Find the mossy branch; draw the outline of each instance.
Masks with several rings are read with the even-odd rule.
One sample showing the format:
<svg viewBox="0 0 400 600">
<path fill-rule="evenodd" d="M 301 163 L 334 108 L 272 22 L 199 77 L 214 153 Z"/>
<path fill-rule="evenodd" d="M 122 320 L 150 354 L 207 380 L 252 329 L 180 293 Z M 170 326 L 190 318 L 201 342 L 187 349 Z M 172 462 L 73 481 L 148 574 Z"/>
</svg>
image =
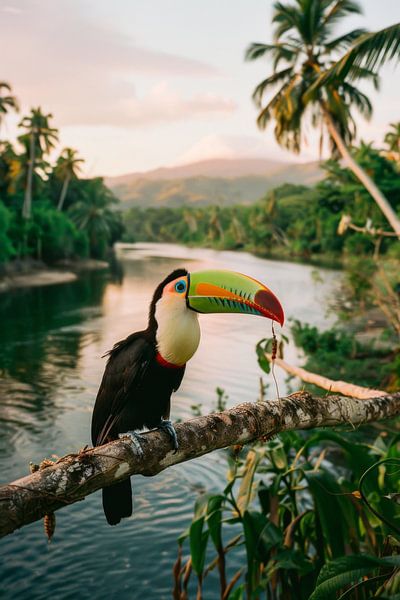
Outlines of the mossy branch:
<svg viewBox="0 0 400 600">
<path fill-rule="evenodd" d="M 355 426 L 363 423 L 390 418 L 400 414 L 400 392 L 365 400 L 338 396 L 316 397 L 304 392 L 299 392 L 284 398 L 263 402 L 241 404 L 229 410 L 200 417 L 175 425 L 180 446 L 178 453 L 173 452 L 167 435 L 156 430 L 144 434 L 143 456 L 138 455 L 130 439 L 117 440 L 100 447 L 86 449 L 78 453 L 65 456 L 52 465 L 13 482 L 0 487 L 0 538 L 25 525 L 35 521 L 102 488 L 132 475 L 152 476 L 172 465 L 184 462 L 222 448 L 237 444 L 242 444 L 287 430 L 306 429 L 322 426 L 329 427 L 348 424 Z"/>
</svg>

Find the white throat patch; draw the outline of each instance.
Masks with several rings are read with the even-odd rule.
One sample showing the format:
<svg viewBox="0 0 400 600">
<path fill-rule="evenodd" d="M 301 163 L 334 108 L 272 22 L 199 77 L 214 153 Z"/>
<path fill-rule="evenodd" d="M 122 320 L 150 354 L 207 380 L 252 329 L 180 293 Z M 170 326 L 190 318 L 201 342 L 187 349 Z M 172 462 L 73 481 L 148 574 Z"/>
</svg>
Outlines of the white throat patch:
<svg viewBox="0 0 400 600">
<path fill-rule="evenodd" d="M 155 316 L 158 326 L 156 337 L 158 351 L 165 360 L 175 365 L 184 365 L 193 355 L 196 351 L 198 347 L 200 339 L 200 329 L 198 321 L 198 314 L 188 308 L 184 297 L 171 294 L 161 298 L 156 304 L 156 311 Z"/>
</svg>

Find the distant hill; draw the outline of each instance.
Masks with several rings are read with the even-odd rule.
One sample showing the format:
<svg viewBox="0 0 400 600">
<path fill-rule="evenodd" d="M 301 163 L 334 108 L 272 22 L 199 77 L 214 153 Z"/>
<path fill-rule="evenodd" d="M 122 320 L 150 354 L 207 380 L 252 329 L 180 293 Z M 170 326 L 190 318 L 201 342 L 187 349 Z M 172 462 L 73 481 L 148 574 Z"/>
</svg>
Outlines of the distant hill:
<svg viewBox="0 0 400 600">
<path fill-rule="evenodd" d="M 254 159 L 215 159 L 174 167 L 161 168 L 146 172 L 128 174 L 116 177 L 106 178 L 105 182 L 124 204 L 123 210 L 133 206 L 154 207 L 204 206 L 210 204 L 226 205 L 251 203 L 261 198 L 269 190 L 283 183 L 312 185 L 322 178 L 323 174 L 318 162 L 300 163 L 286 163 L 256 158 Z"/>
</svg>

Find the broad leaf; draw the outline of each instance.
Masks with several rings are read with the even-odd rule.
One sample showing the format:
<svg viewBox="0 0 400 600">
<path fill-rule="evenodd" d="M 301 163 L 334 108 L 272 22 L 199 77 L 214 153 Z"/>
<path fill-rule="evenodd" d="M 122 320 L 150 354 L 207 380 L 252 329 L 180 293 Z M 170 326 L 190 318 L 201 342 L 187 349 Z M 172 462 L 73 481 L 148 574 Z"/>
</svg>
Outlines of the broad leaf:
<svg viewBox="0 0 400 600">
<path fill-rule="evenodd" d="M 363 577 L 369 575 L 379 567 L 396 567 L 400 566 L 400 556 L 394 556 L 381 558 L 365 555 L 353 555 L 349 556 L 344 556 L 326 564 L 321 570 L 320 574 L 317 580 L 317 586 L 309 600 L 330 600 L 336 598 L 336 592 L 349 585 L 356 583 Z"/>
<path fill-rule="evenodd" d="M 197 575 L 200 576 L 203 572 L 206 554 L 208 538 L 208 530 L 204 531 L 204 527 L 205 517 L 203 516 L 193 521 L 190 527 L 189 539 L 190 543 L 190 551 L 193 568 Z"/>
</svg>

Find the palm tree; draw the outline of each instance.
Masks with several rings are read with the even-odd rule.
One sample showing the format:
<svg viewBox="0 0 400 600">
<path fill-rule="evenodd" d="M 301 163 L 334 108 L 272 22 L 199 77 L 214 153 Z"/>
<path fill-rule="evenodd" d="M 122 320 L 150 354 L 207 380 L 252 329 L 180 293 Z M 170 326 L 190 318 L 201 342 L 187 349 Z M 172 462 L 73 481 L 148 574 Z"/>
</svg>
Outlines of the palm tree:
<svg viewBox="0 0 400 600">
<path fill-rule="evenodd" d="M 57 161 L 55 169 L 55 173 L 58 178 L 63 181 L 62 187 L 57 207 L 58 211 L 62 211 L 69 184 L 72 179 L 77 179 L 80 168 L 80 163 L 84 163 L 84 160 L 77 157 L 77 151 L 70 148 L 65 148 L 61 153 Z"/>
<path fill-rule="evenodd" d="M 365 67 L 358 64 L 349 67 L 346 77 L 333 76 L 322 84 L 322 78 L 335 63 L 338 53 L 344 52 L 367 33 L 361 29 L 355 29 L 335 37 L 333 33 L 334 26 L 348 15 L 362 13 L 356 0 L 294 0 L 293 5 L 275 1 L 273 19 L 275 25 L 274 44 L 255 43 L 250 45 L 246 54 L 247 60 L 254 60 L 267 55 L 272 58 L 273 73 L 256 87 L 253 97 L 260 110 L 257 121 L 260 128 L 264 129 L 271 120 L 275 120 L 275 136 L 279 144 L 295 152 L 300 152 L 302 137 L 302 126 L 307 115 L 311 117 L 312 126 L 321 128 L 322 135 L 327 129 L 332 152 L 340 154 L 354 174 L 368 190 L 396 232 L 400 237 L 400 220 L 385 197 L 369 176 L 354 160 L 349 148 L 356 135 L 356 125 L 350 109 L 356 108 L 360 114 L 368 119 L 372 113 L 372 106 L 367 96 L 351 83 L 352 79 L 371 81 L 377 89 L 379 81 L 377 74 L 368 63 Z M 264 105 L 265 94 L 275 88 L 275 93 Z"/>
<path fill-rule="evenodd" d="M 29 219 L 31 216 L 33 171 L 35 171 L 37 159 L 41 159 L 43 155 L 48 154 L 58 140 L 58 130 L 49 126 L 49 121 L 52 117 L 52 113 L 47 115 L 43 114 L 40 107 L 31 110 L 31 114 L 23 118 L 19 126 L 26 129 L 26 133 L 18 138 L 24 145 L 28 135 L 29 139 L 29 155 L 28 168 L 22 214 L 24 219 Z"/>
<path fill-rule="evenodd" d="M 11 87 L 8 83 L 4 82 L 0 82 L 0 126 L 4 117 L 10 110 L 14 110 L 15 112 L 19 112 L 19 105 L 17 100 L 15 96 L 11 94 Z"/>
<path fill-rule="evenodd" d="M 83 199 L 73 204 L 68 211 L 73 221 L 80 230 L 85 230 L 88 235 L 92 254 L 102 255 L 102 248 L 112 239 L 114 230 L 119 217 L 111 208 L 117 201 L 115 197 L 112 193 L 103 183 L 102 178 L 95 178 L 86 182 Z"/>
<path fill-rule="evenodd" d="M 386 133 L 384 141 L 389 149 L 383 153 L 389 160 L 393 160 L 397 165 L 397 169 L 400 170 L 400 122 L 395 123 L 391 123 L 390 126 L 393 130 Z"/>
<path fill-rule="evenodd" d="M 9 191 L 13 193 L 22 188 L 26 192 L 26 184 L 28 179 L 30 168 L 30 136 L 26 134 L 19 136 L 18 139 L 24 150 L 19 154 L 13 152 L 13 155 L 9 154 Z M 46 174 L 49 170 L 50 164 L 40 156 L 35 156 L 34 169 L 32 175 L 32 186 L 34 187 L 41 181 L 41 175 Z"/>
</svg>

